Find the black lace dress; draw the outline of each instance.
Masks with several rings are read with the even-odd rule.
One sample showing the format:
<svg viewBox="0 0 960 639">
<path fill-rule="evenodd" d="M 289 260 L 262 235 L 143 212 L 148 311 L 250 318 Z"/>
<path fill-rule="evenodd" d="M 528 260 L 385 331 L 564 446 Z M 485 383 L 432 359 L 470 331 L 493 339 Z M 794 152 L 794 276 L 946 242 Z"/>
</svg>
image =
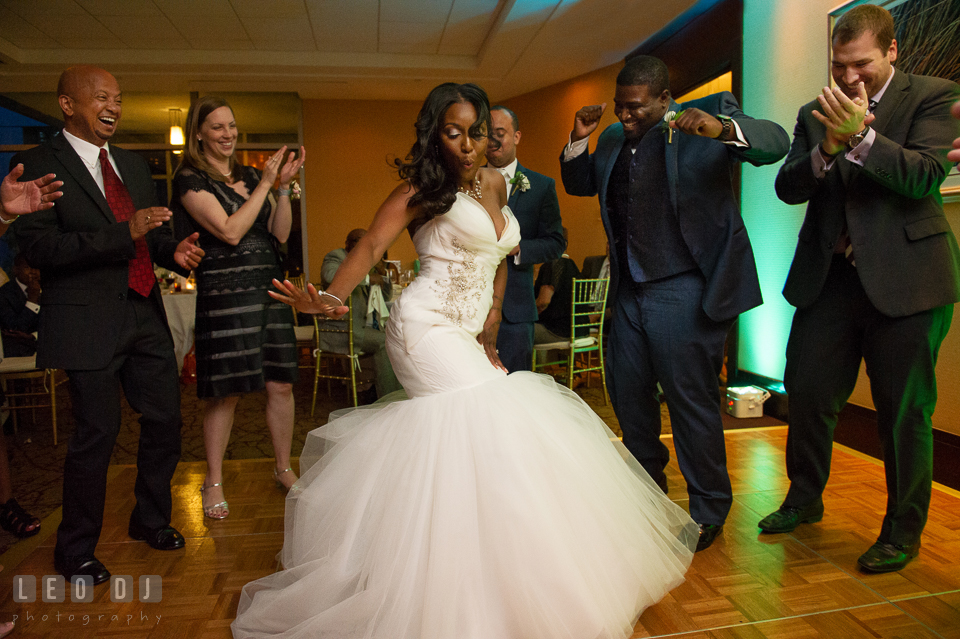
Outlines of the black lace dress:
<svg viewBox="0 0 960 639">
<path fill-rule="evenodd" d="M 255 222 L 236 247 L 225 243 L 206 230 L 187 213 L 181 201 L 184 194 L 190 191 L 212 192 L 228 215 L 235 213 L 247 201 L 226 183 L 214 180 L 205 174 L 184 168 L 175 176 L 171 209 L 174 214 L 177 236 L 182 238 L 196 231 L 200 233 L 199 244 L 206 254 L 195 271 L 197 280 L 196 345 L 198 397 L 220 397 L 264 389 L 266 380 L 293 383 L 298 380 L 297 350 L 291 308 L 272 299 L 266 292 L 272 288 L 271 280 L 284 278 L 268 226 L 271 203 L 266 199 Z M 252 194 L 262 175 L 256 168 L 244 166 L 243 180 L 248 192 Z"/>
</svg>

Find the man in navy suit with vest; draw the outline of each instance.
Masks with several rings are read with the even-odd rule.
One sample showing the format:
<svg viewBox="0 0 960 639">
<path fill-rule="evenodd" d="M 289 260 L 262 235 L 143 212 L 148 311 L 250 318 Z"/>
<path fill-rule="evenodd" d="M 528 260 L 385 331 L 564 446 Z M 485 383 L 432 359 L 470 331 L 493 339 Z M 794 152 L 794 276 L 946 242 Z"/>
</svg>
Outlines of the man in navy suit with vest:
<svg viewBox="0 0 960 639">
<path fill-rule="evenodd" d="M 607 360 L 610 394 L 623 434 L 623 442 L 665 492 L 669 451 L 659 439 L 661 428 L 657 383 L 661 384 L 670 413 L 679 466 L 688 484 L 691 516 L 702 528 L 697 550 L 706 549 L 720 533 L 733 500 L 726 464 L 718 382 L 727 332 L 739 314 L 762 303 L 754 256 L 740 213 L 734 179 L 737 163 L 770 164 L 784 157 L 790 140 L 779 124 L 746 116 L 728 91 L 679 105 L 671 99 L 667 66 L 656 58 L 641 55 L 628 61 L 617 77 L 614 109 L 619 121 L 603 130 L 593 154 L 586 152 L 590 134 L 596 129 L 606 104 L 583 107 L 577 112 L 570 142 L 561 154 L 561 178 L 570 195 L 598 196 L 610 250 L 612 324 Z"/>
<path fill-rule="evenodd" d="M 501 171 L 507 182 L 509 205 L 520 225 L 521 241 L 517 248 L 507 257 L 508 275 L 497 346 L 501 360 L 510 373 L 531 369 L 534 338 L 534 324 L 538 318 L 534 293 L 533 269 L 535 265 L 556 259 L 561 256 L 565 247 L 558 201 L 554 180 L 521 166 L 516 157 L 516 147 L 521 137 L 517 116 L 509 109 L 499 105 L 491 108 L 493 139 L 499 146 L 491 144 L 486 154 L 488 164 Z"/>
</svg>

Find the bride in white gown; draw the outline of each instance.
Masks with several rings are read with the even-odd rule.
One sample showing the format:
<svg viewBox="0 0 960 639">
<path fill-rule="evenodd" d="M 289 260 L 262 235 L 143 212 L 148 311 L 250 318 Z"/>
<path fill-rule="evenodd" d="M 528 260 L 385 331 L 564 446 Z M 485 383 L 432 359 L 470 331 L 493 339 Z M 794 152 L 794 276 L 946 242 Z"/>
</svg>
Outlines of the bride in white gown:
<svg viewBox="0 0 960 639">
<path fill-rule="evenodd" d="M 403 293 L 390 314 L 386 344 L 395 371 L 410 399 L 359 408 L 309 433 L 301 460 L 301 477 L 288 497 L 281 571 L 245 585 L 232 630 L 237 639 L 264 637 L 343 639 L 601 639 L 629 637 L 640 613 L 684 580 L 698 536 L 698 526 L 658 488 L 586 403 L 547 376 L 521 372 L 506 376 L 495 350 L 506 272 L 504 258 L 519 242 L 518 224 L 508 208 L 504 178 L 496 170 L 479 168 L 491 128 L 487 97 L 479 86 L 447 83 L 432 90 L 417 120 L 418 139 L 399 171 L 404 180 L 380 208 L 366 236 L 351 252 L 326 293 L 302 292 L 286 281 L 275 296 L 302 311 L 338 317 L 348 310 L 340 304 L 404 229 L 409 228 L 423 267 L 419 276 Z"/>
</svg>

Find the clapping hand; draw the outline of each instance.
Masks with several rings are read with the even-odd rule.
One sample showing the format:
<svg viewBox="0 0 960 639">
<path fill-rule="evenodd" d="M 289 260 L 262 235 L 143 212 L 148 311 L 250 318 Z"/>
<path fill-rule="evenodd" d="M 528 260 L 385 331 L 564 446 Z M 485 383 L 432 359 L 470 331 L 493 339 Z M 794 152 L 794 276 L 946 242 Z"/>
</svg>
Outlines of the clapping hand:
<svg viewBox="0 0 960 639">
<path fill-rule="evenodd" d="M 270 157 L 265 163 L 261 180 L 261 184 L 265 184 L 272 187 L 279 173 L 280 167 L 283 162 L 284 154 L 288 147 L 285 145 Z"/>
<path fill-rule="evenodd" d="M 279 173 L 280 181 L 280 188 L 283 189 L 289 188 L 290 182 L 298 176 L 299 172 L 305 161 L 305 149 L 301 145 L 299 159 L 294 151 L 290 151 L 287 161 L 283 166 Z"/>
<path fill-rule="evenodd" d="M 17 181 L 24 171 L 24 164 L 18 164 L 3 180 L 0 184 L 0 209 L 8 215 L 22 215 L 52 208 L 55 200 L 62 196 L 62 192 L 58 190 L 63 184 L 62 180 L 57 182 L 55 174 L 49 174 L 32 181 L 22 182 Z"/>
<path fill-rule="evenodd" d="M 197 243 L 200 234 L 196 232 L 191 235 L 180 242 L 177 247 L 174 254 L 174 259 L 179 266 L 186 270 L 191 270 L 197 267 L 205 253 Z"/>
<path fill-rule="evenodd" d="M 572 135 L 572 141 L 575 142 L 588 137 L 598 126 L 601 118 L 605 110 L 606 103 L 598 105 L 585 106 L 576 112 L 574 125 Z"/>
<path fill-rule="evenodd" d="M 852 135 L 860 132 L 875 119 L 874 115 L 866 113 L 870 102 L 862 81 L 858 85 L 858 96 L 852 99 L 848 98 L 838 87 L 833 89 L 825 87 L 817 97 L 823 113 L 815 110 L 811 114 L 826 127 L 823 149 L 826 153 L 834 155 L 842 151 L 846 143 Z"/>
<path fill-rule="evenodd" d="M 150 231 L 166 223 L 171 217 L 171 211 L 165 207 L 152 207 L 136 211 L 131 217 L 129 221 L 129 225 L 131 237 L 135 241 L 143 237 Z"/>
<path fill-rule="evenodd" d="M 322 314 L 331 319 L 339 319 L 349 311 L 348 306 L 336 304 L 337 298 L 330 295 L 319 293 L 313 284 L 308 283 L 305 291 L 299 288 L 286 279 L 283 283 L 274 278 L 273 283 L 277 291 L 269 291 L 270 296 L 275 299 L 291 306 L 300 312 L 311 314 Z"/>
</svg>

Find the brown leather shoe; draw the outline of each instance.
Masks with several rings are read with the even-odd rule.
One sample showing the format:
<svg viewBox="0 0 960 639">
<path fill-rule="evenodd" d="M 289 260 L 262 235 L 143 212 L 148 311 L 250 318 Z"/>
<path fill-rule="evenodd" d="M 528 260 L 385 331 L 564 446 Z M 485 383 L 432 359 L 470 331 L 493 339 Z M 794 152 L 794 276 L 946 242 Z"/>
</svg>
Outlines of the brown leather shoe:
<svg viewBox="0 0 960 639">
<path fill-rule="evenodd" d="M 858 564 L 864 571 L 878 573 L 882 573 L 898 571 L 905 567 L 911 560 L 917 556 L 921 545 L 919 541 L 911 545 L 899 545 L 889 544 L 878 541 L 858 558 Z"/>
</svg>

